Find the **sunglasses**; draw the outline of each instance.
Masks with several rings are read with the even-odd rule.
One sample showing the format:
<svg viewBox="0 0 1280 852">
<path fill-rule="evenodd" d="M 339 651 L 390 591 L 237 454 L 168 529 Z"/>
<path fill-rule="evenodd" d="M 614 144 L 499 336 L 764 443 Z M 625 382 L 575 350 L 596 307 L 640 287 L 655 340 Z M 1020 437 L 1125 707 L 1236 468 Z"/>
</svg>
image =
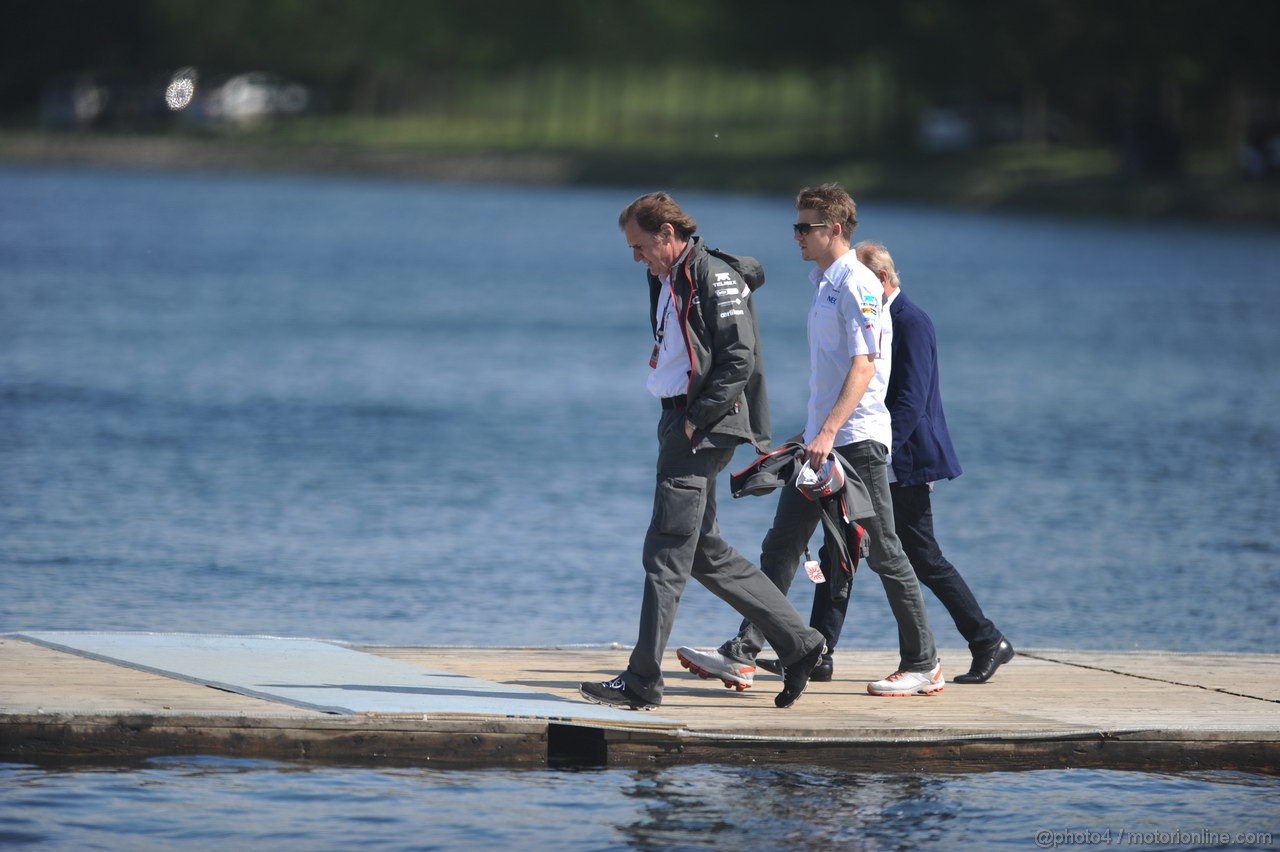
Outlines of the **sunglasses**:
<svg viewBox="0 0 1280 852">
<path fill-rule="evenodd" d="M 811 229 L 830 227 L 830 225 L 825 223 L 796 223 L 792 225 L 795 235 L 807 235 Z"/>
</svg>

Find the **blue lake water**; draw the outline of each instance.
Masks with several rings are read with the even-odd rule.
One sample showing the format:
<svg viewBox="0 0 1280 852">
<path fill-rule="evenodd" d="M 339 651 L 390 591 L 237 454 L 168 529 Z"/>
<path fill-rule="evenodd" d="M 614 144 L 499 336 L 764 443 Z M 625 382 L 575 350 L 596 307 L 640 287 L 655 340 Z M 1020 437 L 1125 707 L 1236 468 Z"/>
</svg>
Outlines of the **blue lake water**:
<svg viewBox="0 0 1280 852">
<path fill-rule="evenodd" d="M 141 630 L 309 636 L 378 644 L 547 645 L 633 642 L 640 601 L 639 551 L 652 497 L 655 404 L 642 389 L 650 347 L 645 282 L 616 226 L 617 211 L 644 188 L 572 190 L 253 176 L 0 168 L 0 632 L 39 629 Z M 986 215 L 860 201 L 858 238 L 880 239 L 896 254 L 905 288 L 938 326 L 944 401 L 965 474 L 934 492 L 939 539 L 990 615 L 1017 646 L 1280 653 L 1280 424 L 1280 243 L 1274 230 Z M 528 840 L 574 848 L 823 845 L 909 848 L 938 839 L 1030 846 L 1035 830 L 1137 826 L 1168 815 L 1168 829 L 1273 830 L 1280 822 L 1274 779 L 1218 773 L 1184 776 L 1083 772 L 911 777 L 713 767 L 588 773 L 345 769 L 195 758 L 64 772 L 0 766 L 0 842 L 138 849 L 181 845 L 339 848 L 364 838 L 389 848 L 501 847 Z M 790 239 L 790 198 L 678 193 L 711 244 L 761 258 L 769 278 L 758 298 L 776 437 L 801 428 L 806 394 L 808 273 Z M 738 616 L 694 583 L 684 596 L 672 643 L 716 644 L 735 630 Z M 895 628 L 878 586 L 858 580 L 843 645 L 892 648 Z M 773 512 L 772 498 L 731 499 L 721 488 L 721 523 L 727 539 L 753 554 Z M 943 608 L 929 610 L 941 647 L 962 646 Z M 253 824 L 231 825 L 221 814 L 245 811 Z M 807 613 L 809 591 L 798 583 L 792 598 Z"/>
<path fill-rule="evenodd" d="M 856 774 L 810 768 L 758 768 L 702 765 L 675 769 L 510 772 L 339 768 L 211 758 L 174 758 L 149 761 L 126 772 L 114 768 L 55 771 L 0 765 L 0 844 L 39 848 L 149 850 L 234 848 L 284 850 L 572 849 L 910 850 L 926 846 L 976 850 L 996 848 L 1263 849 L 1279 843 L 1280 788 L 1270 780 L 1242 773 L 1165 774 L 1068 770 L 950 775 Z"/>
</svg>

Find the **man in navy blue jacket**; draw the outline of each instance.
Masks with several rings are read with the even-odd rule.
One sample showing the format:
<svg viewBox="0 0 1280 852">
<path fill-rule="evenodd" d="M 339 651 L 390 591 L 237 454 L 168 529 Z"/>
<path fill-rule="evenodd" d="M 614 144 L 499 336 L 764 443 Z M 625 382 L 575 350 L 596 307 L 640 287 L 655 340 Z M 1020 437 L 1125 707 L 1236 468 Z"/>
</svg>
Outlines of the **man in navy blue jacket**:
<svg viewBox="0 0 1280 852">
<path fill-rule="evenodd" d="M 955 683 L 985 683 L 999 666 L 1013 658 L 1015 650 L 983 612 L 965 581 L 943 554 L 934 536 L 930 496 L 933 481 L 958 477 L 962 472 L 949 435 L 940 396 L 935 330 L 929 316 L 902 293 L 892 257 L 883 245 L 865 240 L 855 246 L 857 258 L 881 280 L 892 323 L 892 368 L 885 400 L 892 419 L 891 490 L 896 531 L 918 578 L 945 606 L 970 648 L 974 660 L 969 672 L 952 678 Z"/>
</svg>

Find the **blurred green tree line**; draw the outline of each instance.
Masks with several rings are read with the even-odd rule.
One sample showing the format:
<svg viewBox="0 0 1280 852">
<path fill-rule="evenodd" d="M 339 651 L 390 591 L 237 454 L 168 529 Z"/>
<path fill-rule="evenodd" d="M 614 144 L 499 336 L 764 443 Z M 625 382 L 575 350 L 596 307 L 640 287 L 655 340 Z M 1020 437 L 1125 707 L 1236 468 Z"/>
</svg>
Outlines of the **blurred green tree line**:
<svg viewBox="0 0 1280 852">
<path fill-rule="evenodd" d="M 725 149 L 762 153 L 884 152 L 907 146 L 957 147 L 1010 142 L 1033 148 L 1059 144 L 1108 147 L 1140 173 L 1176 173 L 1190 149 L 1235 155 L 1256 127 L 1280 119 L 1280 70 L 1272 43 L 1280 31 L 1280 3 L 1261 0 L 852 0 L 837 4 L 785 3 L 759 0 L 651 0 L 641 3 L 571 0 L 460 2 L 438 0 L 6 0 L 0 41 L 0 117 L 9 127 L 33 120 L 48 81 L 70 74 L 106 70 L 156 74 L 191 65 L 206 79 L 250 70 L 271 72 L 309 86 L 330 120 L 323 132 L 399 140 L 516 148 Z"/>
</svg>

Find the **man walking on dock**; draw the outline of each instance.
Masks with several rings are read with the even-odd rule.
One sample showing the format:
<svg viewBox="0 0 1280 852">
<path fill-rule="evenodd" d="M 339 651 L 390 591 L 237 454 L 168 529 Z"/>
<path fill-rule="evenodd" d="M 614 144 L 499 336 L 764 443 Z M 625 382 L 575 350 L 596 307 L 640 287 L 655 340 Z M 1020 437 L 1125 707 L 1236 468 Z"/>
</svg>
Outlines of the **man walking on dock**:
<svg viewBox="0 0 1280 852">
<path fill-rule="evenodd" d="M 803 259 L 816 263 L 810 277 L 814 289 L 808 320 L 810 359 L 810 393 L 805 431 L 794 439 L 805 443 L 807 460 L 815 471 L 835 452 L 847 461 L 869 493 L 874 513 L 857 521 L 866 529 L 869 545 L 868 564 L 880 577 L 897 624 L 900 655 L 898 670 L 884 679 L 867 684 L 868 693 L 886 696 L 929 695 L 943 690 L 944 681 L 919 584 L 895 532 L 886 461 L 893 434 L 885 401 L 891 361 L 882 341 L 882 288 L 877 278 L 857 258 L 850 245 L 856 222 L 856 205 L 838 184 L 802 189 L 796 200 L 797 220 L 792 229 Z M 762 545 L 761 565 L 765 572 L 784 592 L 789 588 L 801 556 L 820 519 L 820 508 L 791 486 L 783 487 L 773 524 Z M 743 621 L 738 635 L 717 649 L 678 648 L 681 663 L 697 674 L 742 682 L 754 678 L 755 661 L 766 638 L 749 618 Z M 830 681 L 834 664 L 829 654 L 839 636 L 849 598 L 830 600 L 831 578 L 816 593 L 813 623 L 821 625 L 829 649 L 813 678 Z"/>
<path fill-rule="evenodd" d="M 661 662 L 685 584 L 692 576 L 762 630 L 784 664 L 784 687 L 774 704 L 789 707 L 803 692 L 826 646 L 820 632 L 808 626 L 779 589 L 761 570 L 721 538 L 716 515 L 715 477 L 728 465 L 738 444 L 750 442 L 759 450 L 769 446 L 770 427 L 753 292 L 764 283 L 763 271 L 754 259 L 733 257 L 707 247 L 695 233 L 697 225 L 667 193 L 655 192 L 639 197 L 623 210 L 618 220 L 634 259 L 648 267 L 650 318 L 655 339 L 647 388 L 661 403 L 655 499 L 642 554 L 645 576 L 639 634 L 626 670 L 611 681 L 581 683 L 580 694 L 594 703 L 638 709 L 656 709 L 664 696 Z"/>
<path fill-rule="evenodd" d="M 892 329 L 892 367 L 885 400 L 892 420 L 893 452 L 889 471 L 895 528 L 918 579 L 942 602 L 971 649 L 971 670 L 952 679 L 959 684 L 986 683 L 1000 666 L 1015 657 L 1013 647 L 982 610 L 965 580 L 943 554 L 934 535 L 931 504 L 932 483 L 962 474 L 948 430 L 940 394 L 936 336 L 931 318 L 902 292 L 894 260 L 884 245 L 866 240 L 854 246 L 857 257 L 881 282 Z"/>
</svg>

